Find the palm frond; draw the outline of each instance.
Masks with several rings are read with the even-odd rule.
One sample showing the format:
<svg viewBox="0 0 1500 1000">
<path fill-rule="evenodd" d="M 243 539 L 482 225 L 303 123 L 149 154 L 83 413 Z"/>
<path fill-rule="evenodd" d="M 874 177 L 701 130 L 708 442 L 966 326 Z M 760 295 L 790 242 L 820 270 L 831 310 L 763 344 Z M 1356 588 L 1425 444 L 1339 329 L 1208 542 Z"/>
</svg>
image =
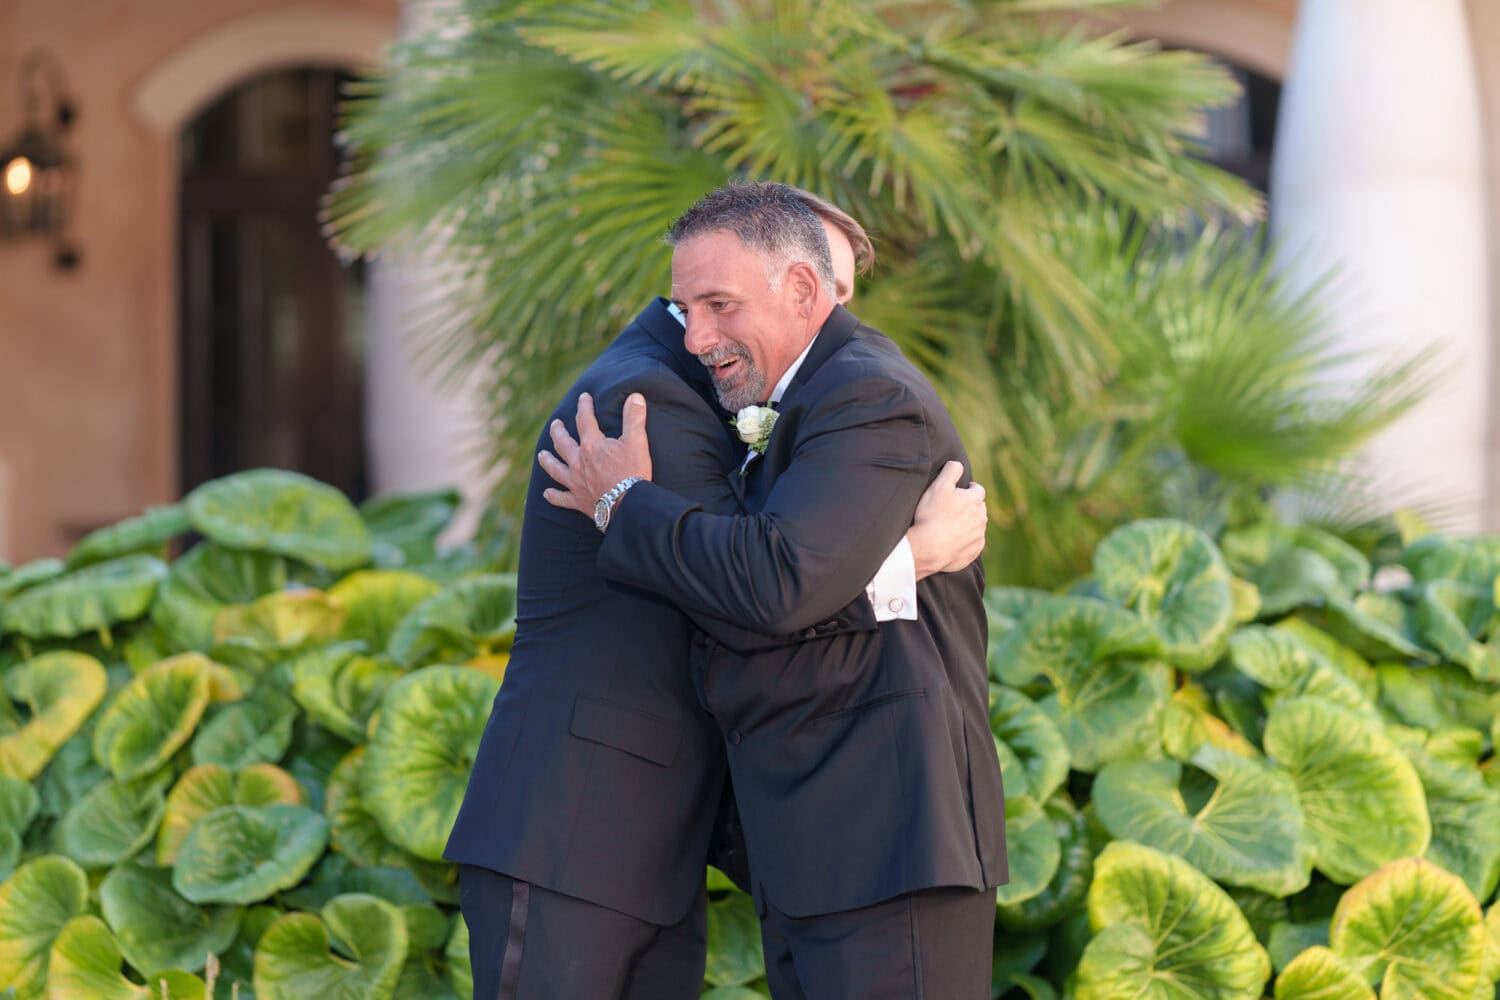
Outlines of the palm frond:
<svg viewBox="0 0 1500 1000">
<path fill-rule="evenodd" d="M 1426 386 L 1431 362 L 1413 357 L 1359 382 L 1343 379 L 1315 307 L 1280 288 L 1254 235 L 1215 220 L 1250 220 L 1263 206 L 1246 185 L 1194 157 L 1202 112 L 1234 98 L 1235 81 L 1208 58 L 1063 26 L 1056 16 L 1115 6 L 1112 0 L 465 0 L 462 16 L 394 49 L 387 73 L 350 91 L 345 128 L 356 166 L 328 197 L 329 231 L 347 253 L 427 247 L 444 261 L 442 302 L 419 317 L 423 361 L 449 380 L 478 380 L 487 411 L 479 455 L 497 471 L 496 501 L 518 511 L 541 425 L 579 370 L 651 296 L 668 291 L 669 255 L 659 238 L 676 215 L 708 190 L 737 177 L 790 181 L 839 203 L 875 233 L 882 261 L 855 308 L 891 335 L 939 389 L 963 432 L 996 522 L 989 557 L 992 579 L 1054 585 L 1083 572 L 1096 541 L 1119 522 L 1153 511 L 1172 510 L 1212 528 L 1276 487 L 1307 483 L 1410 405 Z"/>
</svg>

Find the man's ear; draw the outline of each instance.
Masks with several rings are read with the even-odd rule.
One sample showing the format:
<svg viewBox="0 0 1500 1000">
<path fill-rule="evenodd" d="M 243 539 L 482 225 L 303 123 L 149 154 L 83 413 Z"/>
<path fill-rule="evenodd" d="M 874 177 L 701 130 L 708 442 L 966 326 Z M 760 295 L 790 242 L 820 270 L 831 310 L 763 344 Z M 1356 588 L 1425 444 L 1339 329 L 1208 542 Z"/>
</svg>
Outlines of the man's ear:
<svg viewBox="0 0 1500 1000">
<path fill-rule="evenodd" d="M 800 315 L 811 315 L 816 304 L 819 288 L 819 280 L 813 268 L 805 262 L 795 262 L 789 269 L 786 280 Z"/>
</svg>

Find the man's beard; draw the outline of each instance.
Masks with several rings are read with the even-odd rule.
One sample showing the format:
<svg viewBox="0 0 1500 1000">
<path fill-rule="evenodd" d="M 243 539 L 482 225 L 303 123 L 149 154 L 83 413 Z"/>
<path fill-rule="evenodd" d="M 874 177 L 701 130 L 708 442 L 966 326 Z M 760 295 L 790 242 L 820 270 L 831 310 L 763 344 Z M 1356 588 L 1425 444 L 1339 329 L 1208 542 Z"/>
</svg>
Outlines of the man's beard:
<svg viewBox="0 0 1500 1000">
<path fill-rule="evenodd" d="M 699 357 L 699 361 L 709 368 L 716 395 L 723 407 L 733 413 L 747 406 L 765 401 L 767 391 L 765 373 L 755 365 L 746 347 L 739 344 L 731 344 Z M 724 379 L 713 376 L 714 368 L 732 359 L 737 360 L 736 370 Z"/>
</svg>

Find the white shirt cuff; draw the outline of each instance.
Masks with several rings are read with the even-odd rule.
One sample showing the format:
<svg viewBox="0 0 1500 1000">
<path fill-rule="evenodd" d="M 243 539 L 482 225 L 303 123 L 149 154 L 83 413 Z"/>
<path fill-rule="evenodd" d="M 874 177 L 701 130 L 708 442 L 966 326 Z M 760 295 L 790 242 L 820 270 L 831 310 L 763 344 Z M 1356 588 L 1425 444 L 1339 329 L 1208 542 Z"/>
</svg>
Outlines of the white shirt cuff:
<svg viewBox="0 0 1500 1000">
<path fill-rule="evenodd" d="M 904 535 L 866 587 L 867 598 L 871 601 L 877 622 L 896 620 L 917 621 L 918 617 L 914 556 Z"/>
</svg>

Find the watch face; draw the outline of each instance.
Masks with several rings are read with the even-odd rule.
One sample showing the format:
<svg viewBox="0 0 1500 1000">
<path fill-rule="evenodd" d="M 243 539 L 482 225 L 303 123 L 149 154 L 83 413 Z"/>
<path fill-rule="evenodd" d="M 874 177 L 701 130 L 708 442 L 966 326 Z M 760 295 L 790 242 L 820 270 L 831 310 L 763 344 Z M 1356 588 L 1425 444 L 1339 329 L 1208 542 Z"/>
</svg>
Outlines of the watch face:
<svg viewBox="0 0 1500 1000">
<path fill-rule="evenodd" d="M 605 530 L 610 517 L 610 505 L 603 497 L 596 502 L 594 510 L 594 521 L 597 528 L 601 531 Z"/>
</svg>

